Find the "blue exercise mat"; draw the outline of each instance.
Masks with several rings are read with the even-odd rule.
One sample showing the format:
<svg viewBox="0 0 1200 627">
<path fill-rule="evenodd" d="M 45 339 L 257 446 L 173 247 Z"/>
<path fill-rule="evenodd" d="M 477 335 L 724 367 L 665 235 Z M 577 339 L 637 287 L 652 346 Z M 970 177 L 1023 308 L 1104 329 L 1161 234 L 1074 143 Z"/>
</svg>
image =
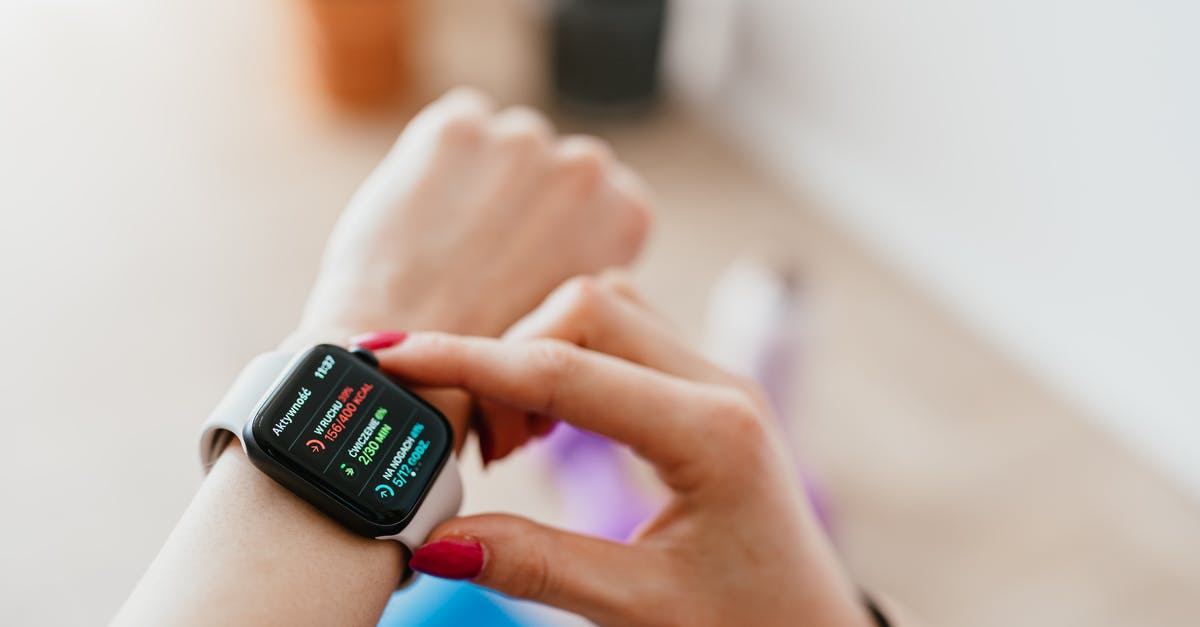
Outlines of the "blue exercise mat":
<svg viewBox="0 0 1200 627">
<path fill-rule="evenodd" d="M 379 627 L 396 627 L 414 625 L 430 626 L 517 627 L 550 627 L 551 623 L 534 615 L 538 613 L 534 606 L 528 602 L 516 601 L 468 583 L 444 580 L 423 575 L 406 588 L 394 594 L 379 621 Z"/>
</svg>

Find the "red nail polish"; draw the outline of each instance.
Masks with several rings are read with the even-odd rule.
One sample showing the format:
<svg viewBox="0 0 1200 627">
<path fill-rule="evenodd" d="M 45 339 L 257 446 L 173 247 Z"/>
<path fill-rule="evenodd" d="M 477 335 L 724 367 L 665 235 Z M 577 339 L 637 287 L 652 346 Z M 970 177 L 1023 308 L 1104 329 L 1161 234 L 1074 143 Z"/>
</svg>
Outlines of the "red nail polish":
<svg viewBox="0 0 1200 627">
<path fill-rule="evenodd" d="M 559 421 L 553 418 L 546 416 L 538 416 L 533 433 L 538 437 L 548 437 L 556 428 L 559 425 Z"/>
<path fill-rule="evenodd" d="M 471 579 L 479 575 L 482 570 L 484 557 L 481 543 L 474 541 L 446 539 L 429 543 L 417 548 L 409 562 L 409 567 L 415 571 L 446 579 Z"/>
<path fill-rule="evenodd" d="M 482 463 L 485 468 L 489 463 L 495 459 L 495 448 L 493 435 L 490 426 L 486 422 L 481 420 L 476 426 Z"/>
<path fill-rule="evenodd" d="M 351 345 L 356 345 L 366 349 L 374 351 L 389 348 L 400 344 L 408 337 L 408 333 L 401 331 L 384 331 L 378 332 L 366 333 L 354 336 L 349 341 Z"/>
</svg>

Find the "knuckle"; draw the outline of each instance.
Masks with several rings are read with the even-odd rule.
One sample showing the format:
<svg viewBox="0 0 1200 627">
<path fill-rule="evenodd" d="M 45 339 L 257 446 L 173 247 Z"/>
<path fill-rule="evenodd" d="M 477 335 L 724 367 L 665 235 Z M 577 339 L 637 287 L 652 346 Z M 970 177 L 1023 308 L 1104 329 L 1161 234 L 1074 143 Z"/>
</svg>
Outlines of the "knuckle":
<svg viewBox="0 0 1200 627">
<path fill-rule="evenodd" d="M 528 599 L 546 599 L 554 589 L 554 581 L 553 572 L 545 555 L 537 550 L 527 554 L 524 564 L 509 579 L 506 586 L 513 596 Z"/>
<path fill-rule="evenodd" d="M 483 137 L 485 122 L 482 115 L 466 111 L 453 111 L 442 120 L 437 132 L 438 139 L 443 143 L 456 146 L 468 146 L 478 143 Z"/>
<path fill-rule="evenodd" d="M 629 207 L 630 218 L 635 230 L 643 236 L 648 232 L 653 223 L 653 214 L 649 202 L 642 197 L 630 198 Z"/>
<path fill-rule="evenodd" d="M 601 184 L 613 192 L 602 195 L 605 214 L 613 217 L 607 222 L 604 234 L 614 246 L 613 250 L 618 262 L 623 263 L 633 258 L 641 248 L 649 234 L 653 225 L 653 214 L 649 197 L 635 175 L 623 163 L 615 162 L 608 166 L 606 170 L 598 175 L 604 178 L 590 182 L 597 186 Z"/>
<path fill-rule="evenodd" d="M 574 137 L 565 140 L 556 161 L 557 168 L 564 176 L 576 180 L 583 186 L 589 188 L 595 187 L 606 177 L 612 158 L 611 148 L 601 140 L 591 137 Z"/>
<path fill-rule="evenodd" d="M 730 389 L 719 394 L 709 403 L 707 418 L 710 428 L 718 434 L 728 445 L 756 447 L 766 438 L 765 426 L 757 406 L 749 395 L 739 390 Z"/>
<path fill-rule="evenodd" d="M 707 418 L 712 421 L 723 423 L 744 420 L 747 412 L 744 396 L 734 389 L 728 388 L 721 388 L 713 393 L 706 402 Z"/>
<path fill-rule="evenodd" d="M 565 309 L 564 316 L 568 322 L 579 323 L 589 321 L 597 315 L 605 297 L 604 288 L 599 280 L 591 276 L 581 275 L 570 279 L 562 286 L 568 303 Z"/>
<path fill-rule="evenodd" d="M 548 297 L 541 309 L 548 314 L 539 320 L 540 324 L 536 333 L 528 334 L 527 337 L 537 337 L 556 338 L 584 346 L 590 346 L 598 326 L 604 315 L 610 290 L 598 278 L 588 275 L 577 275 L 564 282 Z M 532 326 L 521 330 L 525 332 Z"/>
<path fill-rule="evenodd" d="M 560 382 L 569 377 L 577 366 L 577 357 L 574 345 L 562 340 L 550 338 L 532 340 L 530 344 L 531 358 L 536 372 L 535 376 L 545 385 L 550 394 L 541 413 L 554 414 L 553 391 L 558 387 Z"/>
<path fill-rule="evenodd" d="M 631 255 L 637 252 L 649 234 L 652 224 L 652 214 L 647 203 L 640 199 L 629 199 L 625 213 L 626 217 L 623 234 L 623 242 L 627 254 Z"/>
<path fill-rule="evenodd" d="M 496 135 L 495 141 L 501 150 L 519 155 L 528 155 L 535 154 L 542 148 L 543 140 L 535 130 L 522 128 L 503 132 Z"/>
<path fill-rule="evenodd" d="M 562 340 L 551 338 L 545 338 L 532 341 L 533 357 L 538 366 L 547 373 L 557 373 L 563 370 L 570 368 L 573 361 L 573 357 L 570 344 Z"/>
<path fill-rule="evenodd" d="M 524 152 L 531 152 L 545 148 L 549 143 L 551 131 L 549 123 L 542 115 L 533 110 L 526 107 L 516 107 L 501 113 L 491 127 L 491 131 L 495 142 L 500 146 L 509 150 Z"/>
<path fill-rule="evenodd" d="M 727 373 L 731 385 L 737 390 L 744 394 L 758 407 L 766 407 L 768 404 L 765 392 L 757 380 L 745 375 L 736 373 Z"/>
<path fill-rule="evenodd" d="M 574 285 L 570 304 L 564 313 L 563 321 L 571 331 L 572 338 L 582 346 L 594 348 L 604 342 L 600 337 L 606 325 L 604 320 L 611 315 L 611 290 L 594 277 L 579 277 Z"/>
</svg>

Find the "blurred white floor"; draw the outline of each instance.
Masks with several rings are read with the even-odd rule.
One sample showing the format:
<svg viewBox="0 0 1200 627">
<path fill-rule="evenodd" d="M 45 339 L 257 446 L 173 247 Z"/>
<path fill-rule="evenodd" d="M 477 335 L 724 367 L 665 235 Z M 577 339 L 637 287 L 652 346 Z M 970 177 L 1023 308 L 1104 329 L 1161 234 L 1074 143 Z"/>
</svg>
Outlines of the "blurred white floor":
<svg viewBox="0 0 1200 627">
<path fill-rule="evenodd" d="M 245 358 L 276 341 L 294 323 L 327 229 L 353 188 L 390 144 L 403 118 L 352 122 L 331 115 L 309 97 L 286 4 L 224 1 L 200 4 L 60 2 L 19 2 L 0 8 L 0 277 L 5 355 L 0 370 L 7 420 L 0 530 L 0 605 L 11 624 L 88 624 L 109 618 L 169 530 L 200 479 L 195 459 L 195 428 Z M 709 283 L 729 261 L 749 251 L 803 262 L 815 334 L 800 394 L 802 447 L 832 493 L 841 547 L 866 587 L 888 591 L 936 625 L 1189 625 L 1195 622 L 1194 586 L 1200 581 L 1200 510 L 934 306 L 930 301 L 684 116 L 668 110 L 639 124 L 593 126 L 566 117 L 565 127 L 602 133 L 651 181 L 660 201 L 659 225 L 636 277 L 655 303 L 697 339 Z M 529 464 L 517 459 L 483 475 L 473 466 L 468 489 L 469 509 L 517 509 L 553 520 L 556 507 L 528 488 Z"/>
</svg>

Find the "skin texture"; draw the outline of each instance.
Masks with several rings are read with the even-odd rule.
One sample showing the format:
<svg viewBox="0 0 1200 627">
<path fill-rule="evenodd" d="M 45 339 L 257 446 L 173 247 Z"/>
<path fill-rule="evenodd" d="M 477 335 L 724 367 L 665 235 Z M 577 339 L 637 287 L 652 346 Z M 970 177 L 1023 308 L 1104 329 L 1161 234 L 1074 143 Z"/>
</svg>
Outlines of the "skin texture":
<svg viewBox="0 0 1200 627">
<path fill-rule="evenodd" d="M 607 143 L 591 136 L 556 136 L 548 120 L 530 108 L 514 107 L 496 113 L 485 95 L 460 88 L 449 93 L 414 117 L 385 159 L 356 192 L 329 239 L 318 278 L 297 331 L 283 345 L 297 349 L 322 341 L 336 343 L 364 331 L 433 329 L 496 336 L 539 303 L 554 288 L 567 278 L 630 262 L 640 250 L 651 225 L 648 193 L 643 182 L 630 168 L 616 159 Z M 527 438 L 547 433 L 553 422 L 532 417 L 526 421 L 475 421 L 484 463 L 505 455 Z M 422 390 L 429 400 L 439 405 L 455 425 L 460 446 L 467 432 L 468 400 L 461 394 Z"/>
<path fill-rule="evenodd" d="M 390 153 L 358 190 L 330 237 L 320 273 L 300 325 L 300 334 L 333 332 L 339 341 L 358 331 L 441 329 L 495 336 L 534 307 L 556 286 L 571 276 L 629 262 L 640 249 L 651 221 L 643 185 L 600 139 L 581 136 L 556 137 L 548 121 L 531 109 L 516 107 L 492 114 L 489 103 L 475 92 L 454 91 L 415 117 Z M 430 321 L 413 329 L 413 321 Z"/>
<path fill-rule="evenodd" d="M 664 508 L 625 544 L 578 535 L 509 515 L 488 514 L 450 520 L 435 530 L 426 546 L 445 555 L 444 543 L 477 543 L 482 549 L 482 566 L 465 573 L 477 583 L 516 597 L 531 599 L 576 612 L 601 625 L 872 625 L 803 496 L 763 398 L 753 384 L 713 366 L 683 345 L 634 297 L 625 281 L 611 276 L 598 280 L 583 278 L 568 282 L 502 340 L 422 332 L 378 353 L 383 369 L 398 378 L 427 385 L 461 387 L 504 417 L 532 413 L 563 420 L 623 443 L 652 464 L 672 495 Z"/>
<path fill-rule="evenodd" d="M 384 329 L 433 329 L 485 335 L 500 333 L 568 276 L 630 261 L 639 249 L 649 226 L 647 200 L 639 182 L 598 139 L 555 136 L 547 121 L 526 108 L 495 112 L 484 96 L 458 89 L 429 106 L 410 123 L 390 153 L 352 199 L 331 236 L 316 283 L 299 327 L 281 345 L 294 350 L 319 342 L 342 343 L 353 334 Z M 119 625 L 374 625 L 404 571 L 401 546 L 353 535 L 266 477 L 234 445 L 221 455 L 162 549 L 115 618 Z M 468 430 L 467 396 L 460 392 L 429 391 L 427 398 L 439 405 L 455 425 L 459 441 Z"/>
</svg>

